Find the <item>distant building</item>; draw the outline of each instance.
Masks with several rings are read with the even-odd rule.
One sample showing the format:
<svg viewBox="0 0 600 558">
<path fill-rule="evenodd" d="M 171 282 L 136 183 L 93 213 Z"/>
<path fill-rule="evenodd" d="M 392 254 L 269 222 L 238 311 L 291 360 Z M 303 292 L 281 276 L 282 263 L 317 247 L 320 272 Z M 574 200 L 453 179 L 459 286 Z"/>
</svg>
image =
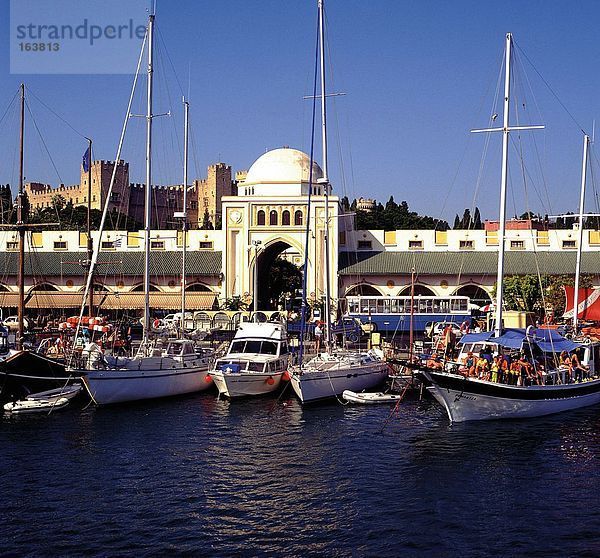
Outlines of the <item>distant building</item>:
<svg viewBox="0 0 600 558">
<path fill-rule="evenodd" d="M 188 190 L 188 218 L 191 228 L 198 228 L 202 226 L 207 211 L 210 222 L 214 227 L 221 217 L 221 197 L 235 195 L 235 186 L 232 180 L 231 166 L 221 163 L 208 166 L 207 178 L 193 181 Z M 144 222 L 144 207 L 145 185 L 129 183 L 129 163 L 119 160 L 115 176 L 115 181 L 109 203 L 109 210 L 115 210 L 125 214 L 140 223 Z M 24 184 L 30 205 L 33 210 L 52 207 L 57 195 L 62 196 L 66 202 L 75 205 L 88 205 L 88 174 L 82 167 L 80 184 L 69 186 L 62 184 L 56 188 L 48 184 L 33 182 Z M 153 186 L 152 227 L 159 229 L 173 228 L 176 224 L 173 216 L 174 212 L 183 210 L 183 191 L 182 184 L 167 186 Z M 92 184 L 91 193 L 91 209 L 102 209 L 105 204 L 115 164 L 113 161 L 98 160 L 92 162 L 91 171 Z"/>
<path fill-rule="evenodd" d="M 367 198 L 364 198 L 360 197 L 357 201 L 357 202 L 356 206 L 358 210 L 366 212 L 371 212 L 374 210 L 375 206 L 375 200 Z"/>
</svg>

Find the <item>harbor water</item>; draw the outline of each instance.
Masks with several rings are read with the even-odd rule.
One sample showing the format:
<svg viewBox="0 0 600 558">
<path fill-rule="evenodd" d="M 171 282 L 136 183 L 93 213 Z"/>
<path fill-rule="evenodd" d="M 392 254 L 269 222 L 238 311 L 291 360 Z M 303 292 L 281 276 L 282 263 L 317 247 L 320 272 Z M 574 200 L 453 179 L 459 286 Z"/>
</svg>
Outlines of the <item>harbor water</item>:
<svg viewBox="0 0 600 558">
<path fill-rule="evenodd" d="M 1 472 L 0 556 L 421 556 L 600 556 L 600 436 L 600 407 L 532 420 L 451 425 L 435 402 L 407 399 L 394 416 L 389 406 L 355 407 L 333 403 L 304 408 L 293 398 L 264 398 L 228 403 L 207 394 L 111 407 L 57 412 L 49 416 L 0 417 Z"/>
</svg>

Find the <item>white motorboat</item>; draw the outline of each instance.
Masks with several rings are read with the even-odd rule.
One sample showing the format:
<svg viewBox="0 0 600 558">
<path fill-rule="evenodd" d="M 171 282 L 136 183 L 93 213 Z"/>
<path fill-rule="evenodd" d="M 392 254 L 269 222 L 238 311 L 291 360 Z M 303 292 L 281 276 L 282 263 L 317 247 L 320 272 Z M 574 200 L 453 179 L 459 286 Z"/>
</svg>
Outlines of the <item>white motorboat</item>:
<svg viewBox="0 0 600 558">
<path fill-rule="evenodd" d="M 359 404 L 387 404 L 396 402 L 402 399 L 402 395 L 400 394 L 385 393 L 381 392 L 376 393 L 370 392 L 365 392 L 357 393 L 346 389 L 342 394 L 342 398 L 346 401 Z"/>
<path fill-rule="evenodd" d="M 105 364 L 101 353 L 90 351 L 88 373 L 84 379 L 95 402 L 99 404 L 108 404 L 178 395 L 202 391 L 211 387 L 212 381 L 207 374 L 212 364 L 212 352 L 197 354 L 193 341 L 175 339 L 167 342 L 166 347 L 162 348 L 159 341 L 141 345 L 137 355 L 129 359 L 124 359 L 120 366 L 118 359 L 112 367 Z"/>
<path fill-rule="evenodd" d="M 69 399 L 66 397 L 59 397 L 61 398 L 43 399 L 37 399 L 31 400 L 27 399 L 14 402 L 9 402 L 4 405 L 4 410 L 9 413 L 14 414 L 21 414 L 46 413 L 66 407 L 69 403 Z"/>
<path fill-rule="evenodd" d="M 213 369 L 210 374 L 221 395 L 231 398 L 261 395 L 277 390 L 284 376 L 288 371 L 289 358 L 286 332 L 282 324 L 270 323 L 242 323 L 239 328 L 229 348 L 227 355 L 217 360 Z"/>
</svg>

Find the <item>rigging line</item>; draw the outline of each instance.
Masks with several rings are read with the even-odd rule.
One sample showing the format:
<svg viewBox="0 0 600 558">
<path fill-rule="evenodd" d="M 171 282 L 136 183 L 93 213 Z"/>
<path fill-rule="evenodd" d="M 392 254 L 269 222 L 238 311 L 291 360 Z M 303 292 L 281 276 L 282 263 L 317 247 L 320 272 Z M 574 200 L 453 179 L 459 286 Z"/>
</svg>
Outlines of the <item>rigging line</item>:
<svg viewBox="0 0 600 558">
<path fill-rule="evenodd" d="M 18 89 L 17 92 L 16 92 L 7 106 L 4 112 L 0 118 L 0 124 L 1 124 L 11 108 L 13 104 L 19 95 L 20 91 Z"/>
<path fill-rule="evenodd" d="M 61 184 L 64 183 L 57 168 L 52 157 L 45 141 L 40 131 L 34 116 L 31 110 L 29 103 L 26 100 L 25 104 L 27 108 L 28 113 L 30 116 L 43 146 L 58 177 Z"/>
<path fill-rule="evenodd" d="M 524 76 L 523 82 L 527 84 L 531 96 L 541 122 L 546 121 L 543 116 L 528 75 L 521 61 L 520 56 L 516 50 L 515 52 L 515 60 L 518 60 L 518 64 L 515 64 L 515 67 L 518 72 Z M 547 182 L 543 166 L 541 162 L 542 158 L 541 158 L 536 137 L 536 134 L 531 134 L 531 140 L 535 151 L 544 190 L 548 204 L 549 211 L 552 212 L 552 205 Z M 543 205 L 542 195 L 538 192 L 536 187 L 536 191 Z M 546 134 L 542 137 L 546 138 Z"/>
<path fill-rule="evenodd" d="M 492 136 L 492 134 L 490 133 L 485 134 L 484 146 L 481 157 L 475 187 L 471 204 L 473 209 L 478 198 L 483 178 L 484 171 Z M 496 84 L 496 88 L 492 105 L 492 109 L 488 121 L 491 126 L 495 119 L 497 113 L 503 74 L 505 51 L 505 46 L 502 53 L 502 59 L 499 68 Z M 483 105 L 483 99 L 482 101 L 479 113 L 482 111 Z M 470 138 L 472 134 L 469 134 L 469 141 L 473 141 Z"/>
<path fill-rule="evenodd" d="M 160 41 L 164 49 L 164 52 L 168 61 L 171 66 L 176 81 L 180 91 L 180 95 L 184 96 L 184 90 L 182 86 L 177 73 L 175 67 L 171 58 L 165 42 L 159 25 L 156 25 L 155 29 L 157 30 Z"/>
<path fill-rule="evenodd" d="M 56 112 L 43 101 L 42 101 L 40 97 L 36 95 L 32 89 L 28 86 L 26 86 L 27 92 L 33 97 L 43 106 L 51 113 L 57 118 L 65 124 L 74 132 L 82 138 L 85 139 L 89 139 L 85 135 L 75 128 L 63 117 Z"/>
<path fill-rule="evenodd" d="M 513 42 L 517 48 L 532 67 L 537 74 L 555 98 L 571 119 L 583 134 L 587 134 L 583 127 L 578 122 L 572 114 L 558 96 L 549 84 L 538 70 L 522 48 L 513 39 Z"/>
</svg>

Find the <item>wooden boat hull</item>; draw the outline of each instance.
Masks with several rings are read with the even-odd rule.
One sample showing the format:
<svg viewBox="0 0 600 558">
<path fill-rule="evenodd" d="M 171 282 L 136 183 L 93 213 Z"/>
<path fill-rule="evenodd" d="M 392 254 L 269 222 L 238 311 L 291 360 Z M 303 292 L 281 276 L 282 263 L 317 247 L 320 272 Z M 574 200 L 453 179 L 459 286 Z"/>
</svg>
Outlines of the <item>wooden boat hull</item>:
<svg viewBox="0 0 600 558">
<path fill-rule="evenodd" d="M 451 422 L 460 422 L 476 420 L 515 419 L 537 417 L 585 407 L 600 403 L 600 379 L 574 384 L 546 386 L 532 386 L 526 387 L 497 384 L 472 378 L 466 378 L 460 375 L 421 369 L 419 373 L 427 384 L 427 388 L 433 396 L 445 409 Z"/>
</svg>

